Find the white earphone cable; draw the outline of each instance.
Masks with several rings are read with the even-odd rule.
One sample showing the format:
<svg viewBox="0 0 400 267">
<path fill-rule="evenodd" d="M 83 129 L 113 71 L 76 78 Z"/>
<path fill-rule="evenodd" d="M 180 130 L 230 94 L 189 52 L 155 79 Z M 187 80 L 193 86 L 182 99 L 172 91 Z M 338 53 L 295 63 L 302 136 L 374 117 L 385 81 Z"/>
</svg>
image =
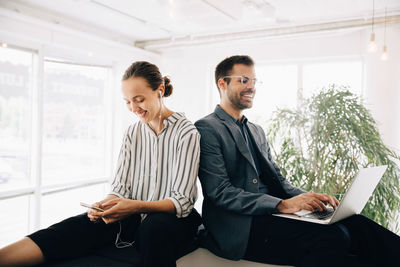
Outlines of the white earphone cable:
<svg viewBox="0 0 400 267">
<path fill-rule="evenodd" d="M 117 222 L 119 223 L 119 232 L 117 234 L 116 241 L 115 239 L 115 244 L 116 248 L 124 248 L 132 246 L 135 242 L 135 241 L 130 242 L 122 241 L 120 237 L 122 230 L 122 226 L 121 221 Z"/>
</svg>

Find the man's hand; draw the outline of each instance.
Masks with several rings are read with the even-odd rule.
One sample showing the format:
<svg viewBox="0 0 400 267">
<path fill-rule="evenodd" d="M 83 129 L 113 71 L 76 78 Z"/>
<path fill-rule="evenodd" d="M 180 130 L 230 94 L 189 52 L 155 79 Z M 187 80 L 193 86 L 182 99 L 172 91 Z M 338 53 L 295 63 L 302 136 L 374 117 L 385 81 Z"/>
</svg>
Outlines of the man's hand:
<svg viewBox="0 0 400 267">
<path fill-rule="evenodd" d="M 141 213 L 141 201 L 121 198 L 116 198 L 108 201 L 102 204 L 105 210 L 104 212 L 92 212 L 97 216 L 101 217 L 106 224 L 112 223 L 123 219 L 127 217 L 132 214 Z"/>
<path fill-rule="evenodd" d="M 304 209 L 304 210 L 317 211 L 321 211 L 326 210 L 325 204 L 329 203 L 335 210 L 339 204 L 339 201 L 334 197 L 326 194 L 314 193 L 313 191 L 309 191 L 309 192 L 293 197 L 289 199 L 283 200 L 278 204 L 277 208 L 280 213 L 294 213 Z"/>
</svg>

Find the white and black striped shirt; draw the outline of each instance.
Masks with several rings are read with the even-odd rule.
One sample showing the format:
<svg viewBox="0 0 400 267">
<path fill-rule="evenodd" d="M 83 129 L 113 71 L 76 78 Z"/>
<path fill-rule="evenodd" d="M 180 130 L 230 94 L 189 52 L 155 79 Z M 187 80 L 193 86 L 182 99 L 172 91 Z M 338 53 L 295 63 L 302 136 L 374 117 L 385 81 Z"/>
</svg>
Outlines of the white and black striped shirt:
<svg viewBox="0 0 400 267">
<path fill-rule="evenodd" d="M 149 126 L 140 122 L 140 121 L 130 126 L 125 134 L 118 160 L 116 174 L 111 186 L 111 193 L 120 197 L 145 201 L 153 201 L 166 199 L 170 199 L 173 203 L 175 207 L 177 217 L 185 217 L 189 215 L 193 207 L 197 197 L 197 193 L 196 180 L 198 173 L 200 149 L 200 136 L 194 125 L 181 113 L 174 113 L 164 121 L 164 128 L 157 136 Z M 142 214 L 142 219 L 146 216 Z"/>
</svg>

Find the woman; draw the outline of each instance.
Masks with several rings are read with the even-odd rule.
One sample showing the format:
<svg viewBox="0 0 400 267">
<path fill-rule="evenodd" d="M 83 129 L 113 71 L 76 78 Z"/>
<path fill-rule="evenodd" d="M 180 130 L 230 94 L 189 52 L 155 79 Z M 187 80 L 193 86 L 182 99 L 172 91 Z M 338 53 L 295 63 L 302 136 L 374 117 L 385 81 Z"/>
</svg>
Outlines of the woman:
<svg viewBox="0 0 400 267">
<path fill-rule="evenodd" d="M 89 209 L 87 213 L 73 217 L 27 236 L 23 239 L 0 250 L 0 266 L 28 265 L 80 256 L 99 248 L 114 244 L 119 248 L 130 246 L 134 243 L 141 256 L 141 266 L 176 266 L 176 249 L 192 241 L 201 218 L 193 208 L 197 195 L 196 182 L 199 163 L 199 134 L 193 124 L 180 113 L 175 113 L 164 106 L 161 98 L 170 96 L 173 88 L 168 77 L 162 77 L 158 68 L 149 62 L 134 62 L 126 71 L 122 80 L 122 91 L 128 109 L 139 117 L 140 121 L 130 126 L 125 134 L 117 165 L 116 174 L 111 186 L 111 192 L 106 198 L 92 205 L 105 211 Z"/>
</svg>

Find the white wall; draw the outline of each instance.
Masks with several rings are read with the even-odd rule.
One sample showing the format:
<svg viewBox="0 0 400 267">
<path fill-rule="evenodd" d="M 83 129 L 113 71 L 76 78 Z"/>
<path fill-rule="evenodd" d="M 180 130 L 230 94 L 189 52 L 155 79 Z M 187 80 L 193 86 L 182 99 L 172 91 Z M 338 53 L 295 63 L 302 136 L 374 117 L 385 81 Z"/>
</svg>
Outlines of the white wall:
<svg viewBox="0 0 400 267">
<path fill-rule="evenodd" d="M 370 105 L 369 105 L 374 117 L 377 121 L 384 140 L 388 146 L 400 152 L 400 48 L 400 27 L 387 29 L 387 43 L 389 58 L 386 62 L 379 59 L 380 53 L 377 55 L 367 53 L 365 56 L 365 71 L 366 79 L 365 94 Z M 383 32 L 382 29 L 377 32 L 377 38 L 383 39 Z M 363 40 L 367 41 L 367 35 Z M 378 50 L 381 52 L 381 45 Z"/>
<path fill-rule="evenodd" d="M 188 117 L 194 121 L 213 111 L 214 107 L 218 100 L 218 94 L 213 79 L 214 68 L 223 58 L 237 54 L 249 54 L 257 63 L 274 62 L 297 62 L 323 58 L 334 59 L 353 57 L 364 59 L 365 67 L 364 77 L 365 75 L 364 95 L 387 145 L 400 151 L 400 48 L 400 27 L 391 26 L 387 30 L 387 41 L 389 60 L 383 62 L 379 59 L 383 43 L 383 28 L 376 29 L 376 38 L 380 50 L 375 54 L 368 54 L 365 49 L 368 45 L 370 30 L 357 30 L 318 35 L 299 36 L 257 41 L 247 41 L 188 47 L 164 49 L 162 55 L 162 65 L 169 73 L 176 88 L 174 97 L 169 103 L 175 109 L 187 111 Z"/>
</svg>

